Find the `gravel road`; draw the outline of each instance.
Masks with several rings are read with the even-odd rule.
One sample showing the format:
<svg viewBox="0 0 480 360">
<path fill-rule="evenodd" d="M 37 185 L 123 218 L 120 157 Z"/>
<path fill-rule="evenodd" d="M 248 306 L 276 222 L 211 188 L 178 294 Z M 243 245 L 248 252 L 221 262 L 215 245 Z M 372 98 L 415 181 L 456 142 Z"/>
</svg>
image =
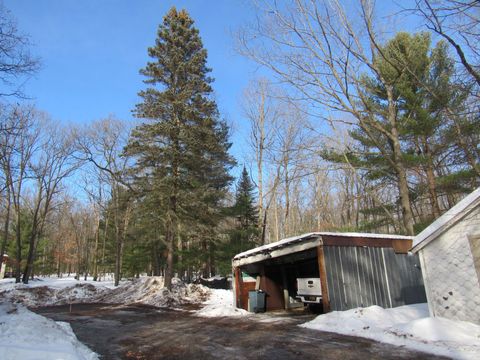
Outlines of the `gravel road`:
<svg viewBox="0 0 480 360">
<path fill-rule="evenodd" d="M 37 313 L 57 321 L 69 322 L 78 338 L 104 359 L 274 359 L 317 359 L 440 359 L 438 357 L 360 338 L 352 337 L 300 328 L 296 325 L 311 319 L 312 315 L 291 316 L 259 315 L 256 320 L 240 318 L 204 318 L 193 316 L 187 309 L 181 310 L 161 309 L 143 306 L 119 306 L 99 304 L 72 305 L 71 313 L 68 306 L 56 306 L 34 309 Z"/>
</svg>

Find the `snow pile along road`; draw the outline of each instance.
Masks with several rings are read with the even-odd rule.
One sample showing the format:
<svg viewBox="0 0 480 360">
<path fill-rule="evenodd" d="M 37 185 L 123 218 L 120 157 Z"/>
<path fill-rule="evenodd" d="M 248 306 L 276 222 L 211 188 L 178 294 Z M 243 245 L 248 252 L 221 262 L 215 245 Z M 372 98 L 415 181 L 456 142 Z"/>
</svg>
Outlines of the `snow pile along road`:
<svg viewBox="0 0 480 360">
<path fill-rule="evenodd" d="M 242 309 L 234 308 L 233 301 L 233 292 L 230 290 L 214 289 L 210 289 L 211 293 L 210 298 L 202 304 L 205 306 L 201 309 L 195 312 L 195 315 L 205 317 L 218 317 L 247 316 L 252 314 Z"/>
<path fill-rule="evenodd" d="M 91 302 L 92 298 L 97 297 L 105 292 L 109 291 L 109 287 L 100 282 L 92 282 L 78 281 L 71 278 L 65 279 L 36 279 L 28 283 L 30 284 L 15 284 L 11 278 L 9 282 L 5 280 L 0 281 L 0 299 L 7 300 L 12 303 L 20 303 L 26 306 L 35 307 L 39 306 L 58 305 L 73 303 Z"/>
<path fill-rule="evenodd" d="M 61 289 L 54 289 L 47 286 L 39 286 L 31 287 L 23 285 L 19 285 L 18 287 L 2 292 L 0 290 L 0 297 L 13 303 L 20 303 L 32 307 L 54 305 L 60 305 L 72 303 L 76 303 L 89 302 L 92 297 L 98 296 L 99 292 L 105 291 L 104 289 L 100 289 L 93 285 L 89 284 L 77 284 Z"/>
<path fill-rule="evenodd" d="M 480 352 L 480 326 L 468 322 L 454 321 L 442 318 L 430 318 L 427 304 L 415 304 L 389 309 L 384 309 L 378 306 L 373 306 L 365 308 L 358 308 L 340 312 L 333 312 L 321 315 L 311 321 L 299 326 L 307 328 L 344 334 L 354 336 L 364 337 L 383 342 L 427 352 L 459 359 L 477 359 Z"/>
<path fill-rule="evenodd" d="M 189 303 L 200 303 L 206 300 L 210 294 L 210 290 L 206 287 L 196 284 L 185 284 L 177 279 L 173 280 L 172 292 L 164 287 L 163 277 L 144 277 L 122 282 L 119 287 L 114 288 L 111 282 L 78 281 L 71 278 L 46 278 L 36 279 L 28 284 L 14 284 L 12 279 L 0 280 L 0 298 L 13 303 L 18 303 L 31 307 L 83 303 L 92 303 L 139 304 L 143 304 L 161 307 L 173 307 Z"/>
<path fill-rule="evenodd" d="M 55 322 L 44 317 L 31 312 L 21 305 L 14 305 L 7 303 L 0 303 L 0 359 L 7 360 L 14 360 L 18 359 L 27 360 L 48 360 L 52 359 L 73 360 L 88 360 L 99 359 L 98 355 L 79 342 L 68 323 Z"/>
<path fill-rule="evenodd" d="M 94 302 L 116 303 L 127 304 L 134 304 L 138 303 L 160 307 L 173 307 L 188 303 L 196 303 L 204 301 L 210 295 L 210 290 L 202 285 L 192 284 L 185 284 L 177 279 L 174 279 L 171 291 L 164 287 L 163 277 L 146 277 L 133 280 L 91 299 Z"/>
</svg>

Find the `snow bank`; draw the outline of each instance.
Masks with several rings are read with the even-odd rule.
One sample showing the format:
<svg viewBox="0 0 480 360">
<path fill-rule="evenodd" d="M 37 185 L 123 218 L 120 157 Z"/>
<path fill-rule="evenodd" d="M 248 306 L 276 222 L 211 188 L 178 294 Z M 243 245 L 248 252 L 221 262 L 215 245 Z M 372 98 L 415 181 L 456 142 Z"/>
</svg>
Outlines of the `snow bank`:
<svg viewBox="0 0 480 360">
<path fill-rule="evenodd" d="M 116 288 L 92 298 L 95 302 L 103 302 L 129 304 L 139 303 L 161 307 L 172 307 L 187 303 L 204 301 L 209 295 L 210 290 L 202 285 L 192 284 L 185 284 L 177 279 L 174 279 L 171 291 L 164 287 L 164 282 L 162 277 L 145 277 L 130 281 Z"/>
<path fill-rule="evenodd" d="M 231 290 L 215 289 L 210 289 L 211 294 L 209 299 L 203 303 L 205 306 L 199 310 L 195 312 L 195 315 L 205 317 L 218 317 L 247 316 L 252 314 L 242 309 L 234 308 L 233 301 L 233 293 Z"/>
<path fill-rule="evenodd" d="M 69 324 L 57 322 L 31 312 L 22 306 L 4 302 L 0 304 L 0 358 L 6 360 L 14 360 L 18 359 L 27 360 L 48 360 L 52 359 L 73 360 L 88 360 L 99 359 L 98 355 L 93 352 L 84 345 L 78 341 Z"/>
<path fill-rule="evenodd" d="M 142 277 L 137 279 L 121 282 L 120 286 L 116 287 L 110 282 L 81 281 L 70 278 L 59 279 L 55 278 L 47 278 L 37 279 L 26 284 L 15 284 L 14 279 L 0 280 L 0 297 L 13 303 L 20 303 L 30 307 L 81 303 L 92 303 L 99 302 L 103 303 L 134 304 L 138 303 L 161 307 L 173 307 L 188 303 L 200 303 L 209 297 L 210 290 L 202 285 L 192 284 L 185 284 L 177 279 L 173 279 L 172 292 L 164 287 L 163 277 Z"/>
<path fill-rule="evenodd" d="M 378 306 L 373 306 L 365 308 L 358 308 L 340 312 L 333 312 L 319 316 L 313 320 L 299 326 L 313 329 L 334 332 L 348 335 L 364 337 L 383 342 L 427 352 L 459 359 L 477 359 L 480 352 L 480 326 L 471 323 L 438 318 L 430 318 L 427 304 L 415 304 L 389 309 L 384 309 Z"/>
<path fill-rule="evenodd" d="M 30 307 L 67 304 L 72 303 L 90 302 L 92 298 L 107 291 L 111 288 L 111 284 L 91 281 L 79 281 L 72 278 L 43 278 L 31 281 L 27 284 L 20 283 L 15 285 L 14 279 L 5 279 L 0 281 L 0 297 L 13 303 L 20 303 Z"/>
</svg>

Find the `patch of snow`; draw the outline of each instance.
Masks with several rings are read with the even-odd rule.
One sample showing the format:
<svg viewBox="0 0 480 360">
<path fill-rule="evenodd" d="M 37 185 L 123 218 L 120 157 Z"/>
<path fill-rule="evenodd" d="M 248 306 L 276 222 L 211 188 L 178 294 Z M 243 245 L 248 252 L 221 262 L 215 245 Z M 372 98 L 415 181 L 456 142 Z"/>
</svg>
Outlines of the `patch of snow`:
<svg viewBox="0 0 480 360">
<path fill-rule="evenodd" d="M 226 278 L 220 275 L 214 275 L 216 276 L 206 278 L 202 277 L 200 278 L 203 280 L 207 281 L 222 280 Z"/>
<path fill-rule="evenodd" d="M 468 322 L 454 321 L 442 318 L 430 318 L 427 304 L 415 304 L 389 309 L 384 309 L 378 306 L 373 306 L 365 308 L 357 308 L 341 312 L 337 311 L 321 315 L 311 321 L 299 326 L 312 329 L 339 333 L 347 335 L 363 337 L 383 342 L 427 352 L 459 359 L 477 359 L 480 352 L 480 326 Z"/>
<path fill-rule="evenodd" d="M 248 316 L 252 314 L 242 309 L 236 308 L 233 303 L 233 293 L 231 290 L 215 289 L 210 289 L 211 294 L 209 299 L 203 303 L 204 307 L 194 313 L 198 316 L 207 317 L 227 317 L 244 316 Z"/>
<path fill-rule="evenodd" d="M 22 359 L 23 360 L 47 360 L 51 359 L 74 360 L 90 360 L 99 359 L 98 355 L 79 342 L 73 332 L 69 324 L 54 321 L 33 313 L 21 305 L 15 305 L 4 302 L 0 304 L 0 358 L 6 360 Z"/>
</svg>

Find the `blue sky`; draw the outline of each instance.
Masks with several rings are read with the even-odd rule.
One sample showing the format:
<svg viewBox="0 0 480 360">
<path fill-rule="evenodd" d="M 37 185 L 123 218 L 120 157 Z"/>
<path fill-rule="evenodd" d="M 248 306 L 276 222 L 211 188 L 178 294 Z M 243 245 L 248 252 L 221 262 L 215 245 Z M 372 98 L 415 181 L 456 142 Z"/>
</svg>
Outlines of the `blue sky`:
<svg viewBox="0 0 480 360">
<path fill-rule="evenodd" d="M 122 119 L 134 121 L 131 111 L 139 100 L 137 92 L 144 87 L 139 71 L 148 61 L 147 48 L 154 43 L 157 28 L 166 12 L 174 5 L 178 8 L 186 8 L 194 20 L 209 55 L 208 62 L 213 71 L 215 95 L 221 113 L 233 127 L 233 154 L 242 164 L 244 153 L 242 146 L 245 140 L 239 103 L 241 94 L 250 79 L 256 76 L 256 66 L 235 53 L 232 33 L 253 15 L 246 0 L 217 1 L 213 0 L 194 1 L 134 0 L 4 0 L 4 4 L 17 20 L 20 31 L 29 35 L 33 45 L 31 52 L 42 59 L 42 70 L 26 84 L 25 91 L 34 101 L 40 109 L 51 114 L 52 118 L 63 122 L 86 123 L 113 114 Z"/>
<path fill-rule="evenodd" d="M 111 114 L 128 121 L 137 122 L 130 112 L 139 101 L 137 94 L 144 86 L 139 71 L 148 62 L 147 47 L 154 45 L 157 28 L 165 14 L 171 6 L 187 9 L 194 20 L 209 54 L 208 63 L 213 70 L 215 96 L 222 116 L 226 118 L 232 129 L 232 153 L 240 164 L 233 174 L 238 175 L 248 152 L 246 144 L 248 133 L 246 121 L 243 119 L 240 104 L 243 89 L 248 85 L 249 80 L 259 75 L 257 65 L 235 53 L 233 32 L 241 26 L 247 24 L 254 15 L 249 0 L 17 0 L 2 0 L 17 20 L 20 31 L 29 35 L 33 44 L 31 52 L 42 59 L 42 69 L 26 84 L 25 93 L 32 97 L 38 108 L 47 112 L 56 120 L 81 124 L 106 117 Z M 383 29 L 388 32 L 400 28 L 414 29 L 409 18 L 396 18 L 390 29 Z M 396 1 L 378 3 L 380 12 L 391 13 Z"/>
</svg>

